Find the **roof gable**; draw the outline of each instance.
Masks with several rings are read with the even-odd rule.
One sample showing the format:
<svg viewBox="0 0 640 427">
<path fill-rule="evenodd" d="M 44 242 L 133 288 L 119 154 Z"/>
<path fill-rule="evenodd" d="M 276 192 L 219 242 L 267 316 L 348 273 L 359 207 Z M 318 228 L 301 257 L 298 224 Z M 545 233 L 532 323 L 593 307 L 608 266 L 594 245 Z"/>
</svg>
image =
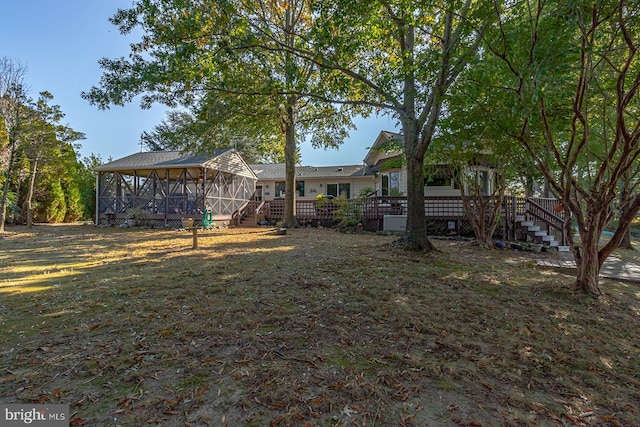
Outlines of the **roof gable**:
<svg viewBox="0 0 640 427">
<path fill-rule="evenodd" d="M 401 154 L 401 150 L 393 150 L 387 151 L 383 149 L 384 145 L 392 141 L 396 142 L 401 148 L 403 145 L 403 135 L 398 133 L 387 131 L 381 131 L 374 143 L 369 150 L 363 162 L 368 166 L 371 167 L 377 164 L 382 159 L 393 157 Z"/>
</svg>

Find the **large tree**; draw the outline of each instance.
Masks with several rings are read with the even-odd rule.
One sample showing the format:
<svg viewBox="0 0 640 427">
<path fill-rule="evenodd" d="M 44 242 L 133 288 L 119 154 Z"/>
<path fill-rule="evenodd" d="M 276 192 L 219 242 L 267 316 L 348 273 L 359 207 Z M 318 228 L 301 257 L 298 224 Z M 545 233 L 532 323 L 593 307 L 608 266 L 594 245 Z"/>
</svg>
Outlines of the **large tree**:
<svg viewBox="0 0 640 427">
<path fill-rule="evenodd" d="M 532 161 L 544 175 L 549 185 L 562 203 L 567 220 L 566 227 L 567 236 L 578 266 L 576 284 L 578 288 L 595 295 L 601 294 L 598 278 L 602 264 L 622 240 L 633 218 L 640 210 L 640 197 L 638 193 L 625 196 L 626 202 L 613 237 L 605 244 L 599 245 L 602 232 L 613 218 L 618 185 L 634 167 L 640 154 L 640 118 L 638 106 L 640 82 L 640 64 L 638 53 L 640 46 L 640 12 L 638 4 L 622 0 L 606 0 L 566 2 L 554 1 L 526 1 L 518 3 L 494 3 L 499 24 L 487 39 L 487 47 L 501 60 L 505 78 L 501 86 L 512 95 L 512 117 L 517 126 L 509 131 L 526 149 Z M 577 228 L 579 239 L 574 239 L 573 226 Z"/>
<path fill-rule="evenodd" d="M 22 143 L 19 150 L 25 165 L 29 165 L 29 180 L 27 194 L 25 198 L 27 228 L 31 228 L 33 223 L 33 201 L 36 188 L 36 179 L 40 171 L 39 167 L 49 164 L 62 164 L 62 153 L 71 151 L 75 161 L 75 152 L 70 144 L 84 138 L 84 134 L 76 131 L 67 126 L 60 123 L 64 116 L 59 105 L 50 105 L 54 95 L 46 91 L 41 93 L 37 101 L 28 103 L 28 111 L 23 124 L 23 129 Z M 56 174 L 58 178 L 68 175 L 68 170 L 61 173 Z M 72 178 L 69 182 L 73 182 Z"/>
<path fill-rule="evenodd" d="M 408 208 L 406 233 L 403 240 L 406 248 L 414 250 L 432 250 L 433 246 L 427 236 L 424 201 L 424 176 L 423 165 L 426 153 L 434 137 L 448 92 L 477 51 L 488 15 L 483 8 L 485 2 L 455 1 L 419 2 L 398 0 L 394 1 L 335 0 L 315 2 L 314 8 L 318 18 L 314 25 L 313 50 L 297 50 L 297 54 L 317 64 L 328 76 L 334 86 L 344 85 L 350 88 L 349 97 L 342 102 L 359 103 L 397 118 L 402 128 L 404 153 L 408 172 L 407 183 Z"/>
<path fill-rule="evenodd" d="M 216 110 L 212 116 L 221 118 L 218 129 L 243 135 L 243 128 L 252 126 L 252 115 L 257 110 L 265 112 L 263 132 L 271 133 L 264 140 L 284 137 L 286 166 L 285 225 L 297 225 L 294 200 L 297 139 L 304 135 L 305 129 L 315 129 L 314 135 L 325 135 L 313 141 L 324 146 L 337 145 L 346 135 L 345 130 L 351 123 L 331 104 L 318 105 L 318 100 L 304 96 L 318 87 L 326 87 L 319 79 L 314 65 L 290 53 L 303 46 L 312 15 L 306 0 L 286 1 L 232 1 L 228 2 L 137 0 L 130 9 L 118 11 L 112 19 L 124 34 L 139 26 L 144 34 L 140 43 L 133 45 L 130 57 L 113 60 L 103 58 L 100 62 L 104 70 L 100 85 L 82 95 L 104 109 L 113 104 L 120 105 L 143 93 L 143 107 L 157 101 L 172 106 L 196 106 L 210 116 L 213 108 L 238 102 L 233 110 Z"/>
</svg>

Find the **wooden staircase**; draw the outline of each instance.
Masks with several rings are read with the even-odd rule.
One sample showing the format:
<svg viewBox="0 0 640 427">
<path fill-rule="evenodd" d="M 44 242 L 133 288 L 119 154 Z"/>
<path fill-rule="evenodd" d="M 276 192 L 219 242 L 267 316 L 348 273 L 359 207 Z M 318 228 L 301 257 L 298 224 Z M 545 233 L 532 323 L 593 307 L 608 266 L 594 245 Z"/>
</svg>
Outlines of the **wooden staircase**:
<svg viewBox="0 0 640 427">
<path fill-rule="evenodd" d="M 255 227 L 257 226 L 259 217 L 257 213 L 253 212 L 252 213 L 246 212 L 240 219 L 239 225 L 243 227 Z"/>
<path fill-rule="evenodd" d="M 246 227 L 257 227 L 260 216 L 262 215 L 265 203 L 264 201 L 253 201 L 253 200 L 244 203 L 232 216 L 232 224 L 239 226 Z"/>
<path fill-rule="evenodd" d="M 526 203 L 525 215 L 516 215 L 515 220 L 516 228 L 520 233 L 525 235 L 527 240 L 544 245 L 548 247 L 555 247 L 558 251 L 563 252 L 569 251 L 564 235 L 564 219 L 559 215 L 540 205 L 529 199 Z M 556 235 L 562 236 L 560 241 L 556 239 Z M 555 231 L 555 236 L 552 231 Z"/>
<path fill-rule="evenodd" d="M 527 236 L 535 243 L 539 243 L 551 247 L 555 247 L 561 250 L 560 246 L 560 242 L 555 239 L 555 236 L 546 231 L 541 229 L 541 226 L 535 224 L 534 220 L 529 220 L 524 216 L 516 216 L 517 229 Z"/>
</svg>

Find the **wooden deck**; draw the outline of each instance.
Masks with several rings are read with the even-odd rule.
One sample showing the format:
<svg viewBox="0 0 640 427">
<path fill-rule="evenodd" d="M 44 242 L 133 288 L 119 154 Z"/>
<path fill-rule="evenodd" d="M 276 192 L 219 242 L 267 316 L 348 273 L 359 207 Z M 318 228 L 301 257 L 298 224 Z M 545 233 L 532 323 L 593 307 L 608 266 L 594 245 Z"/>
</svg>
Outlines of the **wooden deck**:
<svg viewBox="0 0 640 427">
<path fill-rule="evenodd" d="M 300 200 L 296 201 L 296 218 L 301 225 L 322 226 L 335 226 L 343 218 L 350 215 L 359 220 L 367 231 L 379 231 L 383 229 L 383 222 L 385 215 L 404 215 L 407 211 L 407 197 L 369 197 L 339 202 L 328 200 L 323 202 Z M 564 220 L 561 213 L 554 212 L 554 207 L 558 204 L 557 199 L 505 197 L 502 208 L 502 228 L 503 238 L 516 240 L 519 229 L 519 224 L 526 220 L 548 233 L 556 235 L 557 240 L 562 238 Z M 425 197 L 425 220 L 433 222 L 455 222 L 456 230 L 460 230 L 460 224 L 466 220 L 461 197 Z M 284 199 L 258 202 L 250 201 L 234 216 L 234 224 L 255 225 L 262 218 L 272 225 L 284 218 Z M 526 234 L 526 228 L 522 233 L 521 238 Z"/>
</svg>

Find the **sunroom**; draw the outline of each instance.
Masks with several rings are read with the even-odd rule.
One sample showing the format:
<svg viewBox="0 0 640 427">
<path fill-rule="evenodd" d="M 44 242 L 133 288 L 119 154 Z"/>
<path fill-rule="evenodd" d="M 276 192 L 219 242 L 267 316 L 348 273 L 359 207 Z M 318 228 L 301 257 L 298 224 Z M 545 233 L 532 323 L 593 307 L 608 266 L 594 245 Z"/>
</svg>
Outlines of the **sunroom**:
<svg viewBox="0 0 640 427">
<path fill-rule="evenodd" d="M 256 175 L 235 149 L 218 149 L 212 154 L 186 154 L 175 151 L 141 152 L 96 167 L 97 176 L 96 225 L 120 225 L 131 219 L 142 219 L 150 225 L 163 226 L 179 226 L 183 218 L 192 218 L 198 223 L 204 219 L 216 221 L 228 221 L 234 213 L 253 196 L 255 189 Z"/>
</svg>

